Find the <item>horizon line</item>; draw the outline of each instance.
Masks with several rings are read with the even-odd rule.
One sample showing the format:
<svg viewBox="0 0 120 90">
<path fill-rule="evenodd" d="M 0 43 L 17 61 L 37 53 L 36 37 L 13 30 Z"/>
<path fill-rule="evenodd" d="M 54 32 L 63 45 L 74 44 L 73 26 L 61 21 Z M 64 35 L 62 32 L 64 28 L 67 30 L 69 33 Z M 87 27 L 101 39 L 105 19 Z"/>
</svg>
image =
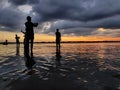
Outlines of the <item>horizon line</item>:
<svg viewBox="0 0 120 90">
<path fill-rule="evenodd" d="M 108 43 L 115 42 L 120 43 L 120 41 L 61 41 L 61 43 Z M 36 43 L 57 43 L 54 41 L 42 41 L 40 42 L 33 42 Z M 8 44 L 15 44 L 17 42 L 8 42 Z M 3 44 L 5 42 L 0 42 L 0 44 Z M 21 45 L 23 42 L 20 42 Z"/>
</svg>

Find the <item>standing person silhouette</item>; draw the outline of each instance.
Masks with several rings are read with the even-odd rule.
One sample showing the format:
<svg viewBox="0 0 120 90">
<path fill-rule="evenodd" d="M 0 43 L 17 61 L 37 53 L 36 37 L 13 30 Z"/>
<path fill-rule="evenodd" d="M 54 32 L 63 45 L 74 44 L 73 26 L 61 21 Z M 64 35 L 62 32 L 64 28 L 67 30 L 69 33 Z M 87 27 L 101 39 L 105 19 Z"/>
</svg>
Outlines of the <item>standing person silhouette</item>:
<svg viewBox="0 0 120 90">
<path fill-rule="evenodd" d="M 59 48 L 60 50 L 60 46 L 61 36 L 61 32 L 60 34 L 59 29 L 56 29 L 56 33 L 55 31 L 56 37 L 56 48 Z"/>
<path fill-rule="evenodd" d="M 19 41 L 20 37 L 18 36 L 16 35 L 18 34 L 15 35 L 16 43 L 18 45 L 21 43 Z"/>
<path fill-rule="evenodd" d="M 27 16 L 27 22 L 25 22 L 26 29 L 25 36 L 25 42 L 27 50 L 28 55 L 29 53 L 29 42 L 31 42 L 31 49 L 30 47 L 31 52 L 31 56 L 33 56 L 33 50 L 34 36 L 34 32 L 33 27 L 37 27 L 38 25 L 38 23 L 35 23 L 31 22 L 31 17 L 29 16 Z"/>
</svg>

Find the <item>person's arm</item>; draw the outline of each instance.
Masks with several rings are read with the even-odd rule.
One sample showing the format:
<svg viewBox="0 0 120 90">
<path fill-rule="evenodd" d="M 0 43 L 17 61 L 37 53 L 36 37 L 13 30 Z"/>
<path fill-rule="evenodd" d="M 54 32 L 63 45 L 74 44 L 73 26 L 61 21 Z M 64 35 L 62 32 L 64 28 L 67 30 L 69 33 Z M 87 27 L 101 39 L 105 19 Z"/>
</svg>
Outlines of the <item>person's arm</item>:
<svg viewBox="0 0 120 90">
<path fill-rule="evenodd" d="M 22 33 L 25 34 L 25 32 L 21 30 Z"/>
<path fill-rule="evenodd" d="M 33 23 L 33 26 L 36 27 L 38 26 L 38 23 Z"/>
</svg>

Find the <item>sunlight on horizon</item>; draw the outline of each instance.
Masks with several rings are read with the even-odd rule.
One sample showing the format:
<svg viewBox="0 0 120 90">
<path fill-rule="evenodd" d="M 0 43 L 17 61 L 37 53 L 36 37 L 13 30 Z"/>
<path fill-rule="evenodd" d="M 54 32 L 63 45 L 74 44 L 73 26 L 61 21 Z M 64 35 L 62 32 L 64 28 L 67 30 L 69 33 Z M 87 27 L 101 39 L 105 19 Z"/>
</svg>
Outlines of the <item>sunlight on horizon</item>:
<svg viewBox="0 0 120 90">
<path fill-rule="evenodd" d="M 69 36 L 71 35 L 66 36 L 62 35 L 61 39 L 63 39 L 60 41 L 120 41 L 120 38 L 118 37 L 110 37 L 96 36 Z M 14 32 L 0 31 L 1 35 L 0 36 L 0 42 L 5 42 L 3 41 L 8 40 L 8 42 L 15 42 L 15 34 L 17 34 L 20 38 L 20 42 L 23 42 L 24 36 L 22 33 L 18 32 Z M 41 34 L 35 34 L 35 36 L 34 41 L 37 42 L 51 42 L 55 41 L 55 35 L 51 36 L 53 35 Z M 103 29 L 100 29 L 100 31 L 103 31 Z"/>
</svg>

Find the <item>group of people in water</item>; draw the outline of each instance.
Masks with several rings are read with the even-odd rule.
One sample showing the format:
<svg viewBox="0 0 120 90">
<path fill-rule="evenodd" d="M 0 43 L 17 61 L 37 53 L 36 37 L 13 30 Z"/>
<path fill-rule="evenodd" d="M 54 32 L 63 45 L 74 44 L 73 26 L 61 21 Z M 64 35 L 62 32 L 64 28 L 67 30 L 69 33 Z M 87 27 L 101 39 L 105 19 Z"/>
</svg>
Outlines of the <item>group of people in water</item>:
<svg viewBox="0 0 120 90">
<path fill-rule="evenodd" d="M 32 69 L 32 67 L 35 63 L 34 59 L 33 58 L 33 50 L 34 36 L 34 29 L 33 28 L 38 26 L 38 23 L 34 23 L 31 21 L 31 17 L 29 16 L 27 16 L 27 22 L 25 22 L 25 32 L 21 31 L 24 35 L 24 54 L 25 58 L 26 66 L 28 69 Z M 60 55 L 60 48 L 61 34 L 59 31 L 59 29 L 56 29 L 55 36 L 56 34 L 56 57 L 58 58 Z M 20 43 L 19 41 L 20 37 L 19 37 L 16 35 L 15 34 L 16 44 L 19 45 Z"/>
</svg>

